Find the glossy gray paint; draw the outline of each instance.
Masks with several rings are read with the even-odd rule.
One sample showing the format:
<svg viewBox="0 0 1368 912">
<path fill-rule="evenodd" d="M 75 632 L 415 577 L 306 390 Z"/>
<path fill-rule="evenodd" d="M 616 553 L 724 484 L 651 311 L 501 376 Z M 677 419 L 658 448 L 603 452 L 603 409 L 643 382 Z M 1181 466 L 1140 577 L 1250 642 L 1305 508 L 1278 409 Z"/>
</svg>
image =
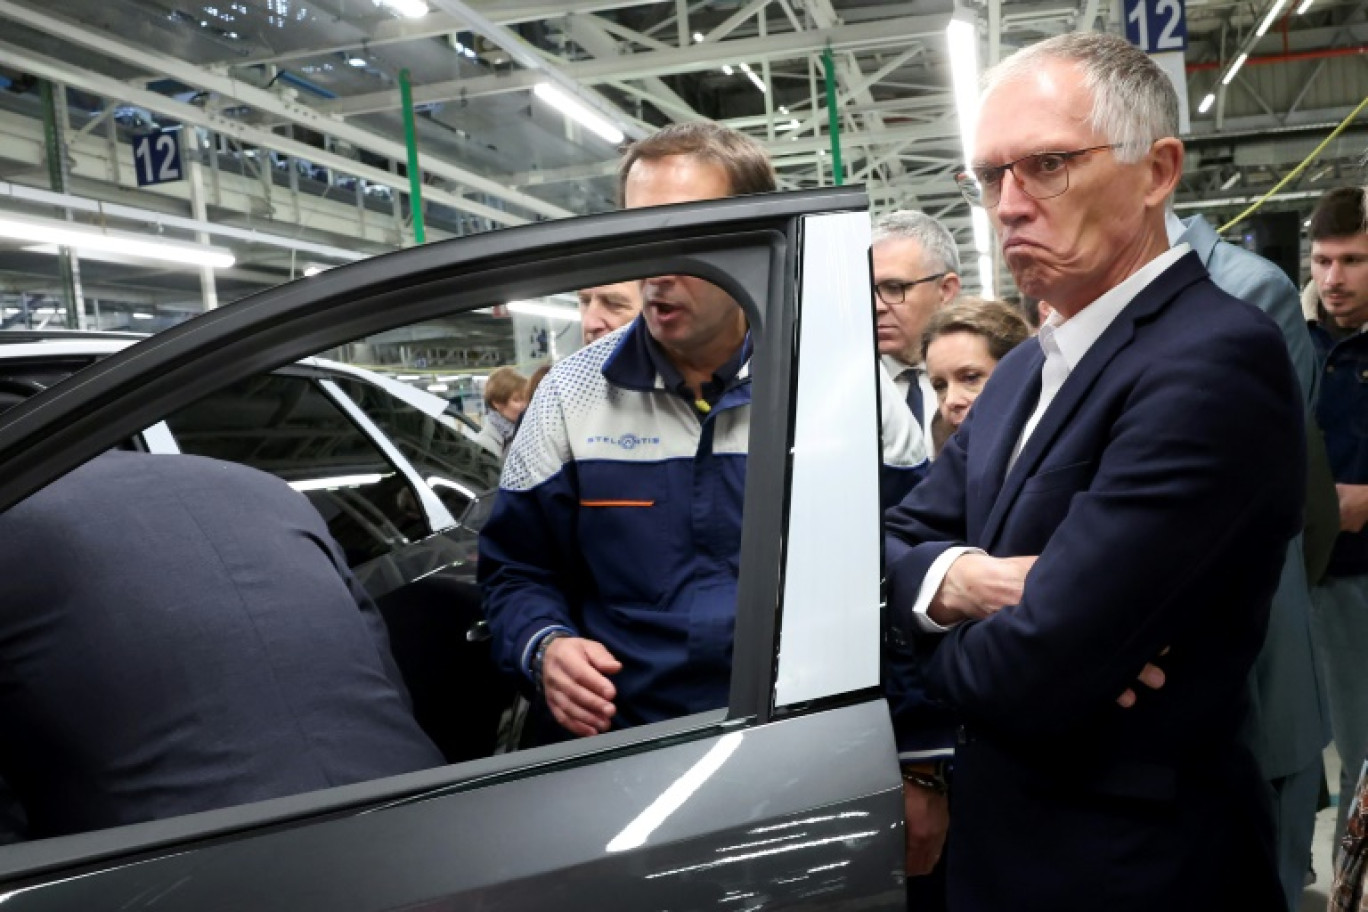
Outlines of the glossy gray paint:
<svg viewBox="0 0 1368 912">
<path fill-rule="evenodd" d="M 77 909 L 90 912 L 342 909 L 660 910 L 817 909 L 838 898 L 844 908 L 902 909 L 902 802 L 889 718 L 883 701 L 871 701 L 738 731 L 739 743 L 723 763 L 638 848 L 609 853 L 608 843 L 728 734 L 643 751 L 611 762 L 555 769 L 516 780 L 225 844 L 188 845 L 166 856 L 0 895 L 5 912 L 42 912 Z"/>
</svg>

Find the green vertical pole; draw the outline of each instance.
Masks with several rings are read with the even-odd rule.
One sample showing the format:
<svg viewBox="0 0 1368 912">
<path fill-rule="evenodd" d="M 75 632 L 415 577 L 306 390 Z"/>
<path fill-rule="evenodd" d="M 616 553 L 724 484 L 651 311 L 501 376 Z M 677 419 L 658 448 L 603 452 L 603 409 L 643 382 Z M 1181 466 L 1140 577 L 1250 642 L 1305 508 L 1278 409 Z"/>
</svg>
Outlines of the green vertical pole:
<svg viewBox="0 0 1368 912">
<path fill-rule="evenodd" d="M 823 51 L 823 60 L 825 75 L 825 85 L 833 163 L 833 175 L 835 185 L 840 186 L 844 184 L 844 173 L 841 150 L 835 67 L 833 56 L 829 47 Z"/>
<path fill-rule="evenodd" d="M 423 218 L 421 185 L 410 77 L 410 71 L 405 68 L 400 71 L 399 76 L 407 152 L 407 167 L 410 184 L 410 206 L 416 243 L 421 244 L 425 243 L 425 230 Z"/>
<path fill-rule="evenodd" d="M 64 152 L 63 139 L 64 125 L 59 123 L 53 83 L 45 79 L 39 81 L 40 102 L 42 107 L 44 130 L 44 147 L 50 188 L 59 193 L 67 193 L 66 172 L 63 159 Z M 73 250 L 64 246 L 59 252 L 58 265 L 68 329 L 81 326 L 79 311 L 81 306 L 77 288 L 78 280 L 77 268 L 73 262 Z"/>
</svg>

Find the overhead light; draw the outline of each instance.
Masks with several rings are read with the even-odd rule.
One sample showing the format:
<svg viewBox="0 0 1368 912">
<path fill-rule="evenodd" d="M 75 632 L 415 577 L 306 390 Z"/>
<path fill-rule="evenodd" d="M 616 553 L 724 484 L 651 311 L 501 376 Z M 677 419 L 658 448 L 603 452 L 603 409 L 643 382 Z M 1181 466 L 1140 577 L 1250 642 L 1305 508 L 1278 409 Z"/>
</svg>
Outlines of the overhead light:
<svg viewBox="0 0 1368 912">
<path fill-rule="evenodd" d="M 545 102 L 582 125 L 611 144 L 620 144 L 624 139 L 624 133 L 603 117 L 558 87 L 546 82 L 540 82 L 534 88 L 534 94 Z"/>
<path fill-rule="evenodd" d="M 1310 219 L 1308 219 L 1303 222 L 1303 227 L 1305 228 L 1309 228 L 1311 224 L 1311 223 Z"/>
<path fill-rule="evenodd" d="M 155 318 L 154 314 L 143 312 L 132 312 L 132 319 L 143 320 L 150 320 Z"/>
<path fill-rule="evenodd" d="M 382 5 L 407 18 L 418 18 L 429 14 L 429 7 L 421 0 L 378 0 Z"/>
<path fill-rule="evenodd" d="M 1272 25 L 1281 10 L 1285 4 L 1286 0 L 1277 0 L 1256 31 L 1256 37 L 1263 37 Z"/>
<path fill-rule="evenodd" d="M 433 383 L 426 386 L 426 390 L 429 392 L 436 393 L 445 392 L 449 390 L 449 386 L 447 384 L 438 382 L 439 383 Z"/>
<path fill-rule="evenodd" d="M 408 382 L 421 380 L 421 375 L 403 374 L 395 375 L 395 380 Z"/>
<path fill-rule="evenodd" d="M 1216 97 L 1214 93 L 1208 93 L 1203 99 L 1198 108 L 1200 114 L 1204 114 L 1208 112 L 1216 100 Z"/>
<path fill-rule="evenodd" d="M 741 63 L 740 67 L 742 71 L 748 74 L 752 72 L 751 69 L 747 63 Z"/>
<path fill-rule="evenodd" d="M 1230 189 L 1241 180 L 1241 174 L 1237 171 L 1224 181 L 1221 186 L 1220 189 L 1224 191 Z"/>
<path fill-rule="evenodd" d="M 56 244 L 82 250 L 92 250 L 195 267 L 227 268 L 234 264 L 235 258 L 231 252 L 223 248 L 185 242 L 146 238 L 129 233 L 113 232 L 52 220 L 6 214 L 0 216 L 0 237 L 23 241 Z"/>
<path fill-rule="evenodd" d="M 695 42 L 700 43 L 704 42 L 704 35 L 700 32 L 693 32 L 693 38 Z"/>
<path fill-rule="evenodd" d="M 975 24 L 956 13 L 947 25 L 946 32 L 954 95 L 965 163 L 969 165 L 973 161 L 975 132 L 978 109 L 978 38 Z"/>
<path fill-rule="evenodd" d="M 785 115 L 789 115 L 789 109 L 785 106 L 780 105 L 778 109 L 780 114 Z"/>
<path fill-rule="evenodd" d="M 725 75 L 729 76 L 733 75 L 735 71 L 731 65 L 727 64 L 722 66 L 722 70 Z"/>
<path fill-rule="evenodd" d="M 570 322 L 581 322 L 581 317 L 577 308 L 562 307 L 529 301 L 517 301 L 508 303 L 507 310 L 511 313 L 520 314 Z"/>
<path fill-rule="evenodd" d="M 1296 11 L 1296 15 L 1302 15 L 1309 9 L 1313 2 L 1313 0 L 1303 0 L 1303 1 Z"/>
<path fill-rule="evenodd" d="M 1222 79 L 1222 85 L 1229 85 L 1248 58 L 1248 53 L 1241 53 L 1233 63 Z"/>
<path fill-rule="evenodd" d="M 348 64 L 353 67 L 360 68 L 367 66 L 367 61 L 363 58 L 355 56 L 348 58 Z"/>
<path fill-rule="evenodd" d="M 994 289 L 992 261 L 992 257 L 985 253 L 981 253 L 978 258 L 978 264 L 980 279 L 981 295 L 986 298 L 994 298 Z"/>
<path fill-rule="evenodd" d="M 466 57 L 473 60 L 477 58 L 477 52 L 472 48 L 466 47 L 463 52 Z"/>
<path fill-rule="evenodd" d="M 766 86 L 757 74 L 752 71 L 747 71 L 746 75 L 759 91 L 763 94 L 767 92 Z"/>
</svg>

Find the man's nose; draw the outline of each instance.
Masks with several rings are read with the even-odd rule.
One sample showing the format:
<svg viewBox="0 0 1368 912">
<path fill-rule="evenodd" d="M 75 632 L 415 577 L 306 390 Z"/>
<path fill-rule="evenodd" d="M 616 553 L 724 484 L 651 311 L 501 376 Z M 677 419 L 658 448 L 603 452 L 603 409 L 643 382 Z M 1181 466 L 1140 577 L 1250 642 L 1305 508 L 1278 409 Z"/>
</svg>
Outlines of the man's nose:
<svg viewBox="0 0 1368 912">
<path fill-rule="evenodd" d="M 997 218 L 1004 223 L 1008 223 L 1019 220 L 1027 214 L 1036 201 L 1024 191 L 1014 172 L 1009 170 L 1003 174 L 1000 192 L 1000 196 L 996 210 Z"/>
</svg>

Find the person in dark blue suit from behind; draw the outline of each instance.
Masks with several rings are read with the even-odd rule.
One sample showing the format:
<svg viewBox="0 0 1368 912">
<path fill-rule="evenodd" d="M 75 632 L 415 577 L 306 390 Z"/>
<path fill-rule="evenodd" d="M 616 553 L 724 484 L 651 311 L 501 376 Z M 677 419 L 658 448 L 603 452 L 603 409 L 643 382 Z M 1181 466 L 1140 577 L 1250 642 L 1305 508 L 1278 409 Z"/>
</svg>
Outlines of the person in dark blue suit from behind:
<svg viewBox="0 0 1368 912">
<path fill-rule="evenodd" d="M 1300 528 L 1305 474 L 1301 395 L 1278 327 L 1255 308 L 1220 291 L 1187 245 L 1169 248 L 1163 209 L 1183 170 L 1176 97 L 1168 79 L 1143 53 L 1113 35 L 1071 34 L 1019 51 L 989 74 L 977 126 L 969 194 L 989 209 L 1009 267 L 1022 293 L 1047 300 L 1055 311 L 1035 344 L 1022 345 L 1001 361 L 967 418 L 922 483 L 887 515 L 887 564 L 892 615 L 917 635 L 929 697 L 953 709 L 959 721 L 952 782 L 948 895 L 952 912 L 1139 912 L 1212 909 L 1270 912 L 1285 908 L 1273 853 L 1270 795 L 1240 734 L 1247 708 L 1247 679 L 1262 642 L 1287 543 Z"/>
<path fill-rule="evenodd" d="M 304 497 L 276 478 L 243 466 L 197 457 L 112 451 L 96 458 L 0 515 L 0 778 L 12 788 L 27 816 L 28 838 L 56 836 L 235 805 L 439 766 L 443 758 L 412 717 L 377 609 L 356 583 L 322 519 Z"/>
</svg>

